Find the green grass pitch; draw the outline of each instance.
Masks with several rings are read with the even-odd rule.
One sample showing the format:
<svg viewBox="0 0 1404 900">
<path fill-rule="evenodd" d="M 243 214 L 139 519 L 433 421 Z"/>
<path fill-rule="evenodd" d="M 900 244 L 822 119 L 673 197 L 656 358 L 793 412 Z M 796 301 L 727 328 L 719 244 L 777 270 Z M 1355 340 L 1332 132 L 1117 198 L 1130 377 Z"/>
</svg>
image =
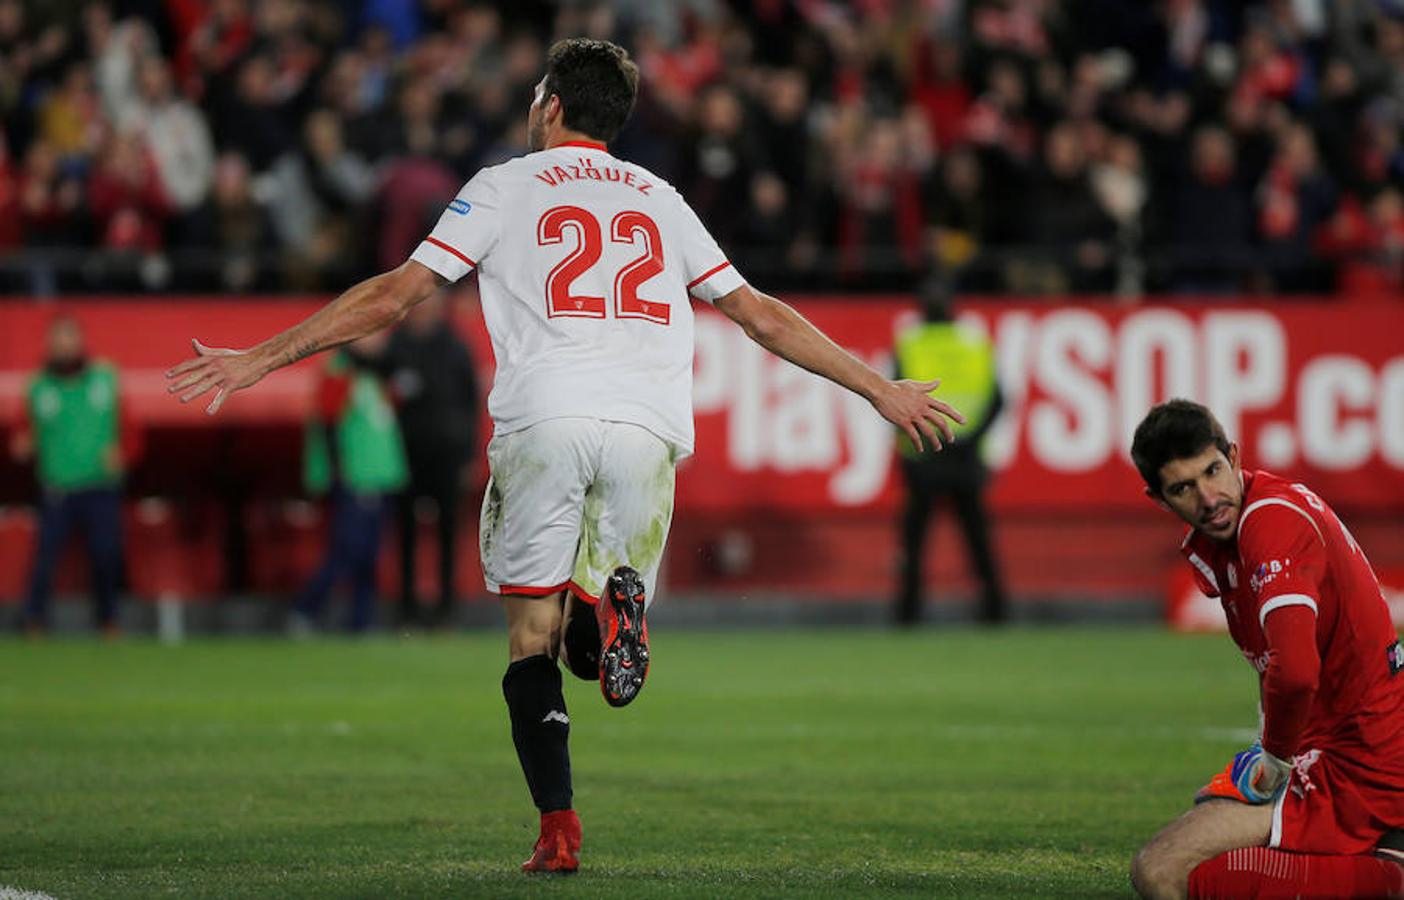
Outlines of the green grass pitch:
<svg viewBox="0 0 1404 900">
<path fill-rule="evenodd" d="M 499 682 L 506 662 L 503 632 L 439 638 L 348 640 L 204 640 L 172 648 L 133 638 L 112 645 L 86 641 L 0 642 L 0 887 L 68 898 L 695 897 L 1127 897 L 1129 856 L 1163 823 L 1187 807 L 1192 792 L 1249 740 L 1256 722 L 1254 678 L 1225 636 L 1184 637 L 1149 628 L 1067 628 L 1032 630 L 655 630 L 650 681 L 637 702 L 623 711 L 606 708 L 596 686 L 568 679 L 577 808 L 585 825 L 581 872 L 574 877 L 524 876 L 516 870 L 535 838 L 536 822 L 511 744 Z"/>
</svg>

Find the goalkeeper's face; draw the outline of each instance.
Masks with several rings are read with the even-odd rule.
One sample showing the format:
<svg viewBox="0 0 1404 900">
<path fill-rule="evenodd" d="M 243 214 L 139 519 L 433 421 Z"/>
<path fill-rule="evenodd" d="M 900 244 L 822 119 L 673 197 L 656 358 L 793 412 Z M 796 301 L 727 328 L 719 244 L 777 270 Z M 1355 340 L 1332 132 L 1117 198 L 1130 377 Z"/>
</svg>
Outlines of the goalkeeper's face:
<svg viewBox="0 0 1404 900">
<path fill-rule="evenodd" d="M 1226 541 L 1234 538 L 1242 508 L 1244 490 L 1239 470 L 1237 444 L 1231 444 L 1227 455 L 1213 444 L 1193 457 L 1174 459 L 1162 466 L 1160 473 L 1162 488 L 1158 501 L 1190 525 L 1210 537 Z"/>
</svg>

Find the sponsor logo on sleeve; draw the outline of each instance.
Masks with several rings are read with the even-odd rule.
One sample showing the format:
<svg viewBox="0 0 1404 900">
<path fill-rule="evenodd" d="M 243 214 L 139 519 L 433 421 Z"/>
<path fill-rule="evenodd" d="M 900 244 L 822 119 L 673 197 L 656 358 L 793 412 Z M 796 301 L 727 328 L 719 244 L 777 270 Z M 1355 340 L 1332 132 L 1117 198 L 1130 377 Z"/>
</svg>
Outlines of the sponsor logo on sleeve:
<svg viewBox="0 0 1404 900">
<path fill-rule="evenodd" d="M 1266 651 L 1262 653 L 1256 653 L 1243 649 L 1242 654 L 1252 667 L 1260 674 L 1265 673 L 1271 661 L 1270 653 Z"/>
<path fill-rule="evenodd" d="M 470 203 L 461 199 L 455 199 L 448 204 L 449 210 L 460 215 L 466 215 L 472 208 Z"/>
<path fill-rule="evenodd" d="M 1260 594 L 1263 589 L 1280 575 L 1288 571 L 1291 564 L 1290 557 L 1279 560 L 1274 559 L 1260 564 L 1250 578 L 1250 586 L 1255 594 Z"/>
</svg>

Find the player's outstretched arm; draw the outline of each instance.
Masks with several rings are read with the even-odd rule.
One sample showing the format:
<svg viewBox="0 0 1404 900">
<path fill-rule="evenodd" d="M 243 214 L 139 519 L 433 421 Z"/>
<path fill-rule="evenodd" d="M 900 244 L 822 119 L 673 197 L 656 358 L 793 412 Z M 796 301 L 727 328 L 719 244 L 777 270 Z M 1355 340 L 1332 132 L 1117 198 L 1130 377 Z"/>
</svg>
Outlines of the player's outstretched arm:
<svg viewBox="0 0 1404 900">
<path fill-rule="evenodd" d="M 929 395 L 940 381 L 890 380 L 834 342 L 789 305 L 775 298 L 743 285 L 715 301 L 716 306 L 744 329 L 748 336 L 773 353 L 820 376 L 827 378 L 867 399 L 882 416 L 905 432 L 919 450 L 923 447 L 922 435 L 935 450 L 953 439 L 950 420 L 965 423 L 964 416 L 948 404 Z"/>
<path fill-rule="evenodd" d="M 252 386 L 268 373 L 325 349 L 351 342 L 398 322 L 408 310 L 446 283 L 445 279 L 413 259 L 395 269 L 360 282 L 298 324 L 246 350 L 207 347 L 197 340 L 192 341 L 197 356 L 181 363 L 166 372 L 169 393 L 179 393 L 184 404 L 214 389 L 215 395 L 205 411 L 213 416 L 231 392 Z"/>
</svg>

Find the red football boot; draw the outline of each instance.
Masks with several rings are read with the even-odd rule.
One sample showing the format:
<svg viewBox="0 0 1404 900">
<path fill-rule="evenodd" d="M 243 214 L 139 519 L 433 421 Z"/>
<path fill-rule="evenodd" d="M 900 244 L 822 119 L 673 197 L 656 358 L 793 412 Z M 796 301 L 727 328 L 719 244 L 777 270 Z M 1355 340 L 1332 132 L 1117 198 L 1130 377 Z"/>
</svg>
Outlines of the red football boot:
<svg viewBox="0 0 1404 900">
<path fill-rule="evenodd" d="M 574 810 L 563 810 L 541 814 L 540 835 L 534 847 L 532 857 L 520 865 L 523 872 L 532 873 L 549 873 L 570 874 L 577 871 L 579 864 L 578 856 L 581 844 L 582 833 L 581 824 Z"/>
<path fill-rule="evenodd" d="M 599 672 L 602 693 L 610 706 L 621 707 L 631 702 L 642 689 L 649 665 L 645 611 L 646 602 L 644 583 L 636 570 L 622 565 L 608 578 L 595 610 L 601 641 Z"/>
</svg>

